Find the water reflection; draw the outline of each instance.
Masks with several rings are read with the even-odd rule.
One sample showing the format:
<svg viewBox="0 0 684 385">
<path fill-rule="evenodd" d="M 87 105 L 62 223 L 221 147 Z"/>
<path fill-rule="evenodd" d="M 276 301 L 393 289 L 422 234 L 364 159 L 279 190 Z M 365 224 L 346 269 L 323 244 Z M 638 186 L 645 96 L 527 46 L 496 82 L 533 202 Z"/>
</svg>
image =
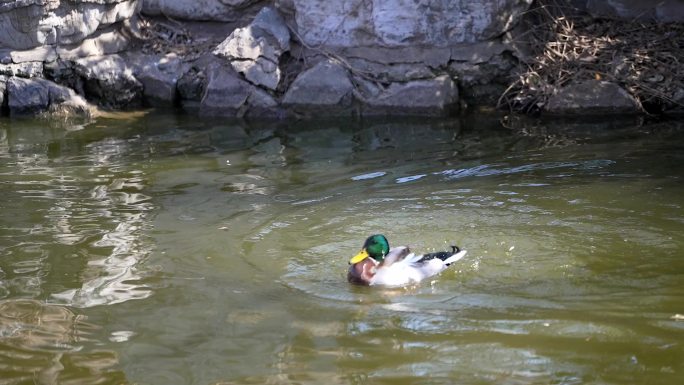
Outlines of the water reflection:
<svg viewBox="0 0 684 385">
<path fill-rule="evenodd" d="M 114 369 L 119 363 L 117 353 L 110 351 L 82 352 L 84 343 L 88 342 L 98 327 L 87 322 L 85 317 L 75 314 L 64 306 L 48 305 L 32 300 L 0 300 L 0 354 L 4 359 L 0 360 L 0 376 L 3 384 L 23 384 L 27 383 L 42 384 L 68 383 L 73 384 L 89 384 L 119 382 L 125 381 L 124 374 Z"/>
<path fill-rule="evenodd" d="M 134 281 L 142 279 L 135 269 L 149 252 L 150 246 L 143 235 L 149 227 L 148 212 L 154 208 L 149 197 L 144 194 L 145 180 L 144 172 L 137 170 L 120 171 L 120 163 L 129 156 L 130 145 L 127 141 L 108 138 L 88 144 L 83 148 L 74 145 L 64 132 L 51 132 L 55 136 L 46 138 L 35 134 L 45 132 L 35 127 L 21 127 L 17 130 L 3 130 L 4 145 L 2 154 L 3 162 L 0 172 L 5 180 L 4 189 L 12 198 L 4 201 L 2 227 L 4 234 L 3 250 L 6 255 L 2 264 L 8 275 L 3 287 L 4 297 L 20 294 L 34 298 L 45 298 L 51 296 L 66 304 L 85 307 L 147 297 L 151 292 Z M 73 278 L 64 285 L 82 287 L 59 290 L 52 281 L 61 274 Z"/>
</svg>

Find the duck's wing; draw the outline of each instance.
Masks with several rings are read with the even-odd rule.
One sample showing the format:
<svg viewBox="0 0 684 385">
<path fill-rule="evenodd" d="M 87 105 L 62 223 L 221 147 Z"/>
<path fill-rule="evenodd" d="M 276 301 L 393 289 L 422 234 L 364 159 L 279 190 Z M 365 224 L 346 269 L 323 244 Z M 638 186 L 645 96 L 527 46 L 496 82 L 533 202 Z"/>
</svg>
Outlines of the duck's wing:
<svg viewBox="0 0 684 385">
<path fill-rule="evenodd" d="M 369 285 L 378 285 L 394 287 L 404 286 L 411 283 L 415 283 L 421 280 L 420 272 L 411 265 L 407 260 L 415 258 L 414 254 L 409 254 L 405 259 L 394 263 L 388 266 L 382 266 L 378 268 Z"/>
<path fill-rule="evenodd" d="M 388 266 L 382 266 L 378 267 L 377 272 L 371 281 L 369 285 L 402 286 L 419 282 L 426 278 L 436 275 L 443 271 L 451 264 L 459 260 L 465 256 L 467 252 L 464 249 L 456 253 L 433 253 L 425 255 L 415 255 L 412 253 L 408 254 L 405 258 Z"/>
<path fill-rule="evenodd" d="M 454 252 L 440 252 L 424 254 L 415 262 L 416 264 L 425 263 L 430 260 L 435 259 L 441 260 L 446 267 L 453 263 L 463 258 L 467 254 L 467 250 L 461 250 L 454 246 Z"/>
<path fill-rule="evenodd" d="M 445 252 L 433 253 L 422 255 L 420 259 L 412 263 L 411 262 L 411 267 L 417 271 L 423 278 L 422 279 L 438 274 L 444 270 L 453 263 L 463 258 L 468 252 L 464 250 L 461 250 L 456 253 Z"/>
<path fill-rule="evenodd" d="M 411 255 L 409 247 L 405 246 L 393 247 L 395 248 L 390 249 L 388 253 L 383 260 L 380 266 L 384 267 L 388 267 L 395 263 L 400 261 L 404 261 L 408 255 Z"/>
<path fill-rule="evenodd" d="M 448 266 L 458 261 L 463 258 L 467 254 L 467 250 L 459 250 L 459 251 L 453 254 L 449 257 L 444 260 L 443 261 L 446 266 Z"/>
</svg>

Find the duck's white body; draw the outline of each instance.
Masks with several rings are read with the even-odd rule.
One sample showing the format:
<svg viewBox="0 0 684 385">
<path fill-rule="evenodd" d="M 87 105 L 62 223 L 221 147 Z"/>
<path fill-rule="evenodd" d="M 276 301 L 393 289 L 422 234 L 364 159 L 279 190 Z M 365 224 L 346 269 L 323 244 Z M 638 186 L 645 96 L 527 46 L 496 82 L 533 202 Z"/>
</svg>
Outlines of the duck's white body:
<svg viewBox="0 0 684 385">
<path fill-rule="evenodd" d="M 434 276 L 445 270 L 448 266 L 464 257 L 468 251 L 462 250 L 452 255 L 444 260 L 437 258 L 425 259 L 425 255 L 416 255 L 408 251 L 408 247 L 403 246 L 390 249 L 390 251 L 383 262 L 375 265 L 375 273 L 370 279 L 368 285 L 378 285 L 395 287 L 418 283 L 426 278 Z"/>
</svg>

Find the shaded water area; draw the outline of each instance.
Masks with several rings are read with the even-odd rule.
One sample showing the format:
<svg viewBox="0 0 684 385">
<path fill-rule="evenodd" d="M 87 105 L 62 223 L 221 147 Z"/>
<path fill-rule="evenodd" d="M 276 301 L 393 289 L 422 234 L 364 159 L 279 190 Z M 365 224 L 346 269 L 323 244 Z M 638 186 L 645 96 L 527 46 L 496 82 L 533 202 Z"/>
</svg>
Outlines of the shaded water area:
<svg viewBox="0 0 684 385">
<path fill-rule="evenodd" d="M 478 115 L 454 120 L 344 121 L 244 123 L 161 114 L 101 119 L 84 127 L 52 125 L 40 120 L 1 120 L 0 130 L 0 384 L 382 384 L 676 384 L 684 379 L 684 319 L 684 260 L 684 122 L 640 124 L 634 120 L 581 123 L 523 121 L 504 128 L 496 117 Z M 463 260 L 433 280 L 402 290 L 350 286 L 345 279 L 348 259 L 358 251 L 367 234 L 385 232 L 393 245 L 408 244 L 417 252 L 443 249 L 454 243 L 469 251 Z"/>
</svg>

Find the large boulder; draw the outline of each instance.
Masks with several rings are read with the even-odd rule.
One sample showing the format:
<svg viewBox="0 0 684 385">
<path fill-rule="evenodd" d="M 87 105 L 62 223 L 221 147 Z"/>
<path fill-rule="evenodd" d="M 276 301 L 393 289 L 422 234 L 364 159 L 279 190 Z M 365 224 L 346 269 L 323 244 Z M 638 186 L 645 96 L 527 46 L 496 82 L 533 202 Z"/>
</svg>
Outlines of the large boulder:
<svg viewBox="0 0 684 385">
<path fill-rule="evenodd" d="M 307 107 L 311 108 L 320 107 L 347 107 L 351 106 L 353 86 L 348 73 L 343 67 L 336 63 L 329 60 L 324 60 L 313 67 L 301 73 L 292 84 L 284 96 L 282 103 L 286 106 L 291 107 Z"/>
<path fill-rule="evenodd" d="M 8 104 L 9 110 L 11 115 L 25 115 L 36 114 L 47 110 L 49 103 L 49 88 L 42 79 L 28 79 L 15 77 L 11 77 L 7 82 Z"/>
<path fill-rule="evenodd" d="M 156 16 L 164 16 L 184 20 L 211 21 L 234 21 L 244 17 L 245 9 L 260 0 L 144 0 L 142 8 L 142 12 L 147 15 Z"/>
<path fill-rule="evenodd" d="M 348 47 L 381 46 L 391 47 L 402 46 L 428 46 L 443 47 L 461 43 L 468 43 L 487 40 L 499 36 L 513 27 L 519 16 L 527 10 L 533 0 L 448 0 L 436 2 L 429 0 L 372 0 L 366 1 L 350 0 L 328 1 L 302 0 L 277 0 L 276 5 L 293 17 L 299 33 L 304 43 L 310 46 L 327 46 Z"/>
<path fill-rule="evenodd" d="M 200 115 L 207 116 L 235 116 L 239 117 L 263 114 L 275 114 L 277 109 L 277 103 L 270 95 L 251 84 L 239 78 L 238 74 L 231 69 L 221 65 L 214 65 L 207 69 L 207 82 L 203 97 L 200 104 L 199 111 Z"/>
<path fill-rule="evenodd" d="M 364 111 L 365 114 L 387 113 L 400 114 L 433 115 L 448 115 L 458 107 L 459 97 L 457 85 L 449 76 L 443 75 L 433 79 L 412 81 L 404 83 L 393 83 L 384 90 L 376 89 L 374 93 L 364 101 L 367 106 Z"/>
<path fill-rule="evenodd" d="M 172 53 L 165 55 L 147 55 L 137 52 L 125 55 L 125 59 L 130 66 L 135 77 L 143 85 L 143 95 L 146 102 L 155 106 L 167 106 L 176 104 L 178 95 L 177 88 L 178 80 L 188 71 L 187 66 L 182 62 L 178 56 Z"/>
<path fill-rule="evenodd" d="M 90 114 L 90 109 L 85 100 L 71 89 L 54 83 L 45 79 L 38 78 L 30 79 L 12 77 L 7 80 L 7 94 L 9 111 L 11 115 L 32 115 L 44 112 L 52 112 L 61 113 L 65 115 L 75 115 L 86 116 Z"/>
<path fill-rule="evenodd" d="M 279 59 L 282 54 L 290 49 L 290 36 L 289 31 L 284 21 L 277 11 L 269 7 L 264 7 L 247 27 L 234 30 L 213 52 L 217 56 L 227 59 L 236 71 L 243 74 L 247 80 L 256 85 L 275 90 L 281 78 L 281 72 L 279 66 Z"/>
<path fill-rule="evenodd" d="M 81 78 L 83 91 L 88 98 L 96 100 L 101 105 L 112 108 L 122 108 L 137 107 L 141 104 L 143 87 L 141 83 L 133 76 L 132 70 L 119 55 L 109 55 L 83 58 L 74 61 L 74 71 Z"/>
<path fill-rule="evenodd" d="M 23 0 L 21 1 L 1 1 L 0 6 L 0 48 L 7 48 L 19 50 L 26 50 L 45 45 L 73 45 L 78 44 L 97 30 L 104 27 L 130 18 L 139 10 L 139 0 Z"/>
<path fill-rule="evenodd" d="M 545 111 L 556 114 L 573 114 L 614 113 L 623 112 L 634 113 L 638 111 L 638 103 L 625 89 L 614 83 L 606 81 L 590 80 L 578 83 L 570 84 L 562 88 L 550 97 L 546 104 Z"/>
</svg>

